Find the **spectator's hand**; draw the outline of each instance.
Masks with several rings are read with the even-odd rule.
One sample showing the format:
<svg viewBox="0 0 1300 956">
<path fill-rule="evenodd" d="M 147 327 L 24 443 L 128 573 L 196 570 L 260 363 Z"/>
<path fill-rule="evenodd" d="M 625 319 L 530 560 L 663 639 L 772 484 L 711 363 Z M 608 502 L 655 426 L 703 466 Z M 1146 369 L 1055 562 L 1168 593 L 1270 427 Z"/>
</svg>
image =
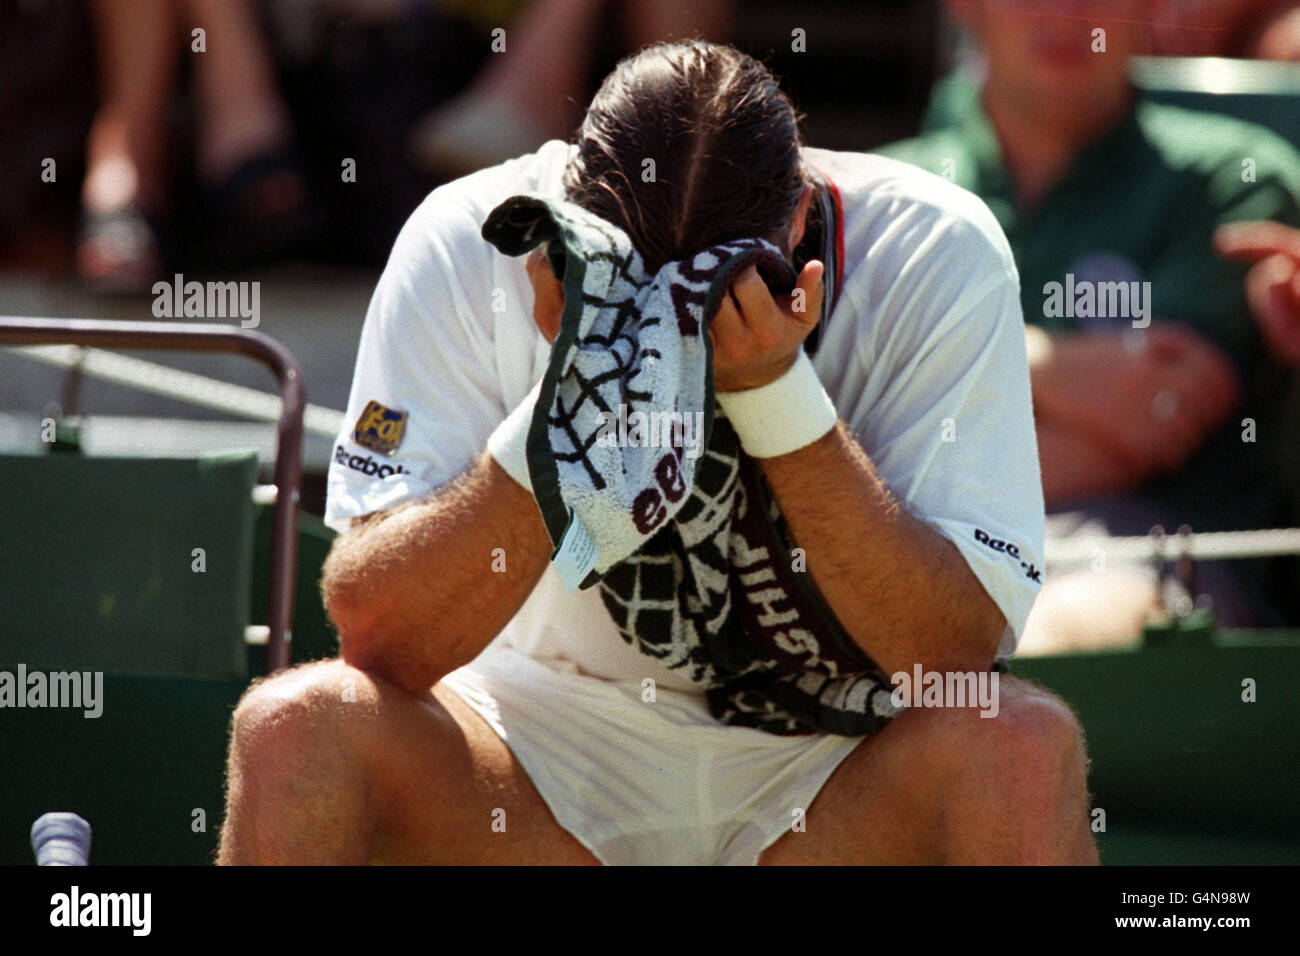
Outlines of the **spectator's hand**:
<svg viewBox="0 0 1300 956">
<path fill-rule="evenodd" d="M 1229 260 L 1254 264 L 1248 273 L 1245 284 L 1248 303 L 1272 354 L 1280 361 L 1290 365 L 1300 365 L 1300 231 L 1274 222 L 1245 222 L 1222 226 L 1214 234 L 1216 252 Z"/>
<path fill-rule="evenodd" d="M 1224 420 L 1238 402 L 1239 386 L 1233 364 L 1219 348 L 1192 330 L 1174 323 L 1155 323 L 1141 333 L 1092 334 L 1064 333 L 1052 336 L 1052 347 L 1030 368 L 1035 408 L 1039 418 L 1078 431 L 1124 462 L 1133 479 L 1143 479 L 1180 466 Z"/>
<path fill-rule="evenodd" d="M 1293 7 L 1289 9 L 1280 9 L 1266 20 L 1253 40 L 1251 54 L 1254 58 L 1277 61 L 1300 62 L 1300 8 Z M 1275 4 L 1280 8 L 1282 4 Z"/>
<path fill-rule="evenodd" d="M 738 275 L 708 330 L 712 340 L 715 387 L 721 392 L 745 390 L 762 386 L 781 376 L 793 365 L 803 341 L 817 324 L 821 313 L 824 264 L 813 259 L 807 263 L 799 276 L 793 293 L 774 298 L 755 267 L 751 266 Z"/>
</svg>

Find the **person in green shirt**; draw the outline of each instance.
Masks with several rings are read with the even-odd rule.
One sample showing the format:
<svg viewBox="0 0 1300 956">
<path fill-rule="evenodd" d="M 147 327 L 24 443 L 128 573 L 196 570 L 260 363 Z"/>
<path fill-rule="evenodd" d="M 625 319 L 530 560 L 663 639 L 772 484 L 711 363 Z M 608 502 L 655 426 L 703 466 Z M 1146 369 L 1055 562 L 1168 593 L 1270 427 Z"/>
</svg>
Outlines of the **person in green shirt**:
<svg viewBox="0 0 1300 956">
<path fill-rule="evenodd" d="M 1271 527 L 1288 520 L 1279 467 L 1285 373 L 1268 355 L 1247 303 L 1244 266 L 1216 254 L 1212 236 L 1225 223 L 1255 220 L 1300 225 L 1300 153 L 1270 131 L 1232 118 L 1141 101 L 1129 80 L 1128 58 L 1149 49 L 1152 0 L 1081 0 L 1063 11 L 1015 0 L 957 7 L 983 52 L 984 76 L 953 75 L 937 90 L 929 132 L 877 151 L 944 175 L 984 199 L 1006 232 L 1019 266 L 1045 497 L 1050 513 L 1048 533 L 1144 534 L 1156 523 L 1202 531 Z M 1133 568 L 1107 568 L 1100 566 L 1047 583 L 1021 648 L 1053 650 L 1131 642 L 1162 598 L 1154 578 Z M 1236 625 L 1278 623 L 1264 562 L 1202 564 L 1196 590 L 1211 596 L 1220 621 Z"/>
</svg>

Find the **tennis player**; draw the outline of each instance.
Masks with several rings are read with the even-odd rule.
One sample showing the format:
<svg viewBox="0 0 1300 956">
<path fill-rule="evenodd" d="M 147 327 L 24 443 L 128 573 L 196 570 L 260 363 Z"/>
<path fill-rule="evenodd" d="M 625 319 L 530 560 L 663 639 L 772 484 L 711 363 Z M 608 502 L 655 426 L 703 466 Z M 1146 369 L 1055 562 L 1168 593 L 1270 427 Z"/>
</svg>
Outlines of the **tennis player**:
<svg viewBox="0 0 1300 956">
<path fill-rule="evenodd" d="M 797 269 L 796 290 L 775 297 L 753 269 L 740 273 L 710 328 L 718 400 L 747 454 L 758 462 L 818 595 L 854 648 L 883 674 L 983 674 L 1012 654 L 1041 581 L 1043 508 L 1016 270 L 1004 235 L 979 199 L 938 177 L 887 158 L 802 147 L 794 109 L 762 64 L 727 46 L 693 42 L 655 45 L 623 61 L 597 92 L 574 144 L 559 142 L 434 190 L 402 230 L 366 316 L 347 417 L 330 469 L 326 521 L 341 532 L 323 572 L 323 595 L 340 635 L 341 658 L 299 666 L 251 687 L 233 717 L 222 863 L 1094 863 L 1082 735 L 1069 707 L 1045 691 L 1001 673 L 994 708 L 919 696 L 874 733 L 774 732 L 721 718 L 691 676 L 623 637 L 596 588 L 567 592 L 549 561 L 553 548 L 531 490 L 523 439 L 564 305 L 564 291 L 542 253 L 511 259 L 482 238 L 483 221 L 503 199 L 525 192 L 567 199 L 625 230 L 651 273 L 717 243 L 754 236 L 773 241 Z M 789 612 L 786 592 L 737 574 L 732 544 L 733 595 L 773 622 Z M 828 637 L 782 631 L 814 657 Z"/>
</svg>

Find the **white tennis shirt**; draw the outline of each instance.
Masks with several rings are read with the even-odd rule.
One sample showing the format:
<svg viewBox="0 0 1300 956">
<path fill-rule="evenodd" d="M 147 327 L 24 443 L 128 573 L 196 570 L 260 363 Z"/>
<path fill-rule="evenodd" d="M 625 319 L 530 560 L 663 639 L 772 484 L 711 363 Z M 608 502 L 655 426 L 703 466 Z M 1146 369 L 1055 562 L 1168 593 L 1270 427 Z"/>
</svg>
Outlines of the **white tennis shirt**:
<svg viewBox="0 0 1300 956">
<path fill-rule="evenodd" d="M 998 654 L 1012 654 L 1039 588 L 1043 563 L 1044 510 L 1016 267 L 1005 236 L 984 203 L 971 193 L 919 168 L 875 155 L 807 149 L 804 156 L 836 184 L 843 204 L 843 289 L 812 361 L 825 389 L 892 493 L 916 516 L 953 542 L 1008 620 Z M 365 317 L 344 431 L 338 437 L 328 477 L 326 524 L 341 532 L 352 518 L 428 494 L 466 469 L 483 450 L 492 431 L 542 376 L 550 349 L 532 322 L 532 294 L 522 258 L 505 257 L 480 236 L 481 225 L 494 206 L 516 193 L 539 192 L 558 197 L 569 147 L 557 139 L 530 154 L 454 181 L 432 192 L 403 226 Z M 534 657 L 569 659 L 583 672 L 608 679 L 654 679 L 664 686 L 690 691 L 695 685 L 622 641 L 595 587 L 568 595 L 551 567 L 499 638 Z M 863 565 L 878 557 L 863 552 Z"/>
</svg>

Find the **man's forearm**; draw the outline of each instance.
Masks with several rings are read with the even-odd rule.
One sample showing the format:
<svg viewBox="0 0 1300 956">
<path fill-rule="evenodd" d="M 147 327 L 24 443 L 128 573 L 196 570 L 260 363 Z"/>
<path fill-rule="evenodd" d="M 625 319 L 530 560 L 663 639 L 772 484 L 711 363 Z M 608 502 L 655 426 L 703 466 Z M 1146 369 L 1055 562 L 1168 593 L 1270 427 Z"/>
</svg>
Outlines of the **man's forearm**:
<svg viewBox="0 0 1300 956">
<path fill-rule="evenodd" d="M 337 541 L 323 569 L 322 589 L 326 605 L 339 631 L 342 655 L 348 663 L 374 672 L 414 693 L 424 693 L 445 674 L 473 659 L 511 619 L 536 584 L 549 559 L 550 543 L 533 497 L 488 456 L 482 454 L 469 471 L 428 498 L 381 513 L 348 532 Z"/>
<path fill-rule="evenodd" d="M 841 422 L 821 439 L 796 451 L 761 461 L 793 536 L 806 553 L 808 571 L 850 636 L 888 673 L 911 669 L 915 662 L 934 670 L 984 669 L 992 662 L 1006 620 L 953 544 L 906 512 L 880 481 L 870 460 Z"/>
</svg>

